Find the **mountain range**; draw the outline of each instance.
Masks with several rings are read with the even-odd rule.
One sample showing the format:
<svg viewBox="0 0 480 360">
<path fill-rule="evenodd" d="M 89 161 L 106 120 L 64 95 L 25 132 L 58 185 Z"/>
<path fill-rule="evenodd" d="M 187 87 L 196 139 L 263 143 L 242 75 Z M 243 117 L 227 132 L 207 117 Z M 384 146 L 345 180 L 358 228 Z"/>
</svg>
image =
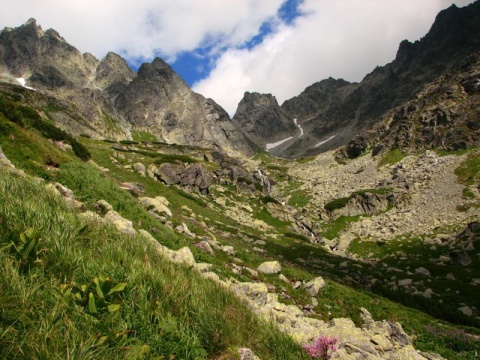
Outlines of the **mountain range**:
<svg viewBox="0 0 480 360">
<path fill-rule="evenodd" d="M 467 58 L 480 50 L 480 3 L 476 2 L 462 8 L 453 5 L 439 13 L 429 32 L 422 39 L 412 43 L 406 40 L 400 44 L 396 57 L 390 64 L 376 68 L 359 83 L 351 83 L 342 79 L 331 78 L 314 83 L 297 96 L 279 105 L 273 95 L 246 92 L 232 120 L 216 101 L 193 92 L 171 67 L 160 58 L 142 65 L 136 74 L 119 55 L 109 52 L 102 61 L 87 53 L 83 54 L 66 42 L 54 29 L 43 31 L 33 18 L 18 28 L 5 28 L 0 34 L 0 69 L 2 82 L 25 84 L 54 98 L 66 109 L 75 109 L 75 116 L 66 111 L 51 112 L 51 116 L 58 125 L 76 135 L 84 134 L 92 137 L 131 140 L 147 132 L 156 140 L 175 144 L 214 148 L 233 154 L 253 155 L 258 150 L 267 149 L 274 155 L 291 158 L 313 155 L 347 144 L 357 135 L 372 128 L 387 112 L 408 101 L 429 84 L 464 64 Z"/>
<path fill-rule="evenodd" d="M 331 78 L 314 83 L 297 96 L 280 105 L 272 94 L 246 92 L 232 118 L 218 103 L 192 91 L 164 60 L 157 58 L 133 72 L 123 58 L 110 52 L 101 61 L 72 47 L 55 30 L 44 30 L 32 19 L 18 28 L 0 31 L 0 359 L 210 359 L 277 360 L 324 358 L 351 360 L 389 359 L 452 360 L 476 359 L 480 347 L 480 0 L 462 9 L 453 5 L 439 14 L 427 36 L 414 43 L 403 41 L 393 62 L 373 70 L 359 84 Z"/>
</svg>

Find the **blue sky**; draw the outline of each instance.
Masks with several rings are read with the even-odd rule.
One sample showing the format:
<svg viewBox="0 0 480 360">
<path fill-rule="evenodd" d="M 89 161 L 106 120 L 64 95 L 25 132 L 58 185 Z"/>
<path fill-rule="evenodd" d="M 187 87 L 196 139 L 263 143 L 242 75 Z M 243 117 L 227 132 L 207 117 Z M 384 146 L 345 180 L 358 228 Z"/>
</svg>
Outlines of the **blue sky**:
<svg viewBox="0 0 480 360">
<path fill-rule="evenodd" d="M 220 48 L 216 48 L 215 39 L 210 39 L 196 48 L 190 51 L 184 51 L 177 54 L 174 61 L 169 63 L 172 67 L 187 83 L 190 86 L 207 77 L 215 66 L 216 62 L 221 55 L 230 48 L 224 46 Z M 280 7 L 277 12 L 275 17 L 268 18 L 260 25 L 256 34 L 244 42 L 237 45 L 236 48 L 250 50 L 262 43 L 266 36 L 274 33 L 279 21 L 288 26 L 294 25 L 295 20 L 303 14 L 299 7 L 303 0 L 286 0 Z M 141 63 L 141 62 L 137 61 L 139 60 L 128 63 L 136 71 Z"/>
<path fill-rule="evenodd" d="M 3 2 L 0 14 L 0 27 L 17 27 L 33 17 L 43 29 L 53 28 L 82 52 L 89 52 L 101 60 L 110 50 L 119 54 L 135 69 L 143 62 L 150 62 L 158 55 L 171 65 L 195 91 L 214 99 L 232 115 L 246 90 L 274 94 L 279 103 L 298 94 L 313 83 L 329 77 L 340 78 L 350 81 L 359 81 L 378 65 L 384 65 L 394 59 L 400 42 L 405 39 L 412 41 L 418 40 L 428 32 L 438 12 L 452 5 L 451 0 L 189 0 L 61 0 L 20 0 Z M 465 6 L 474 0 L 452 0 L 456 5 Z"/>
</svg>

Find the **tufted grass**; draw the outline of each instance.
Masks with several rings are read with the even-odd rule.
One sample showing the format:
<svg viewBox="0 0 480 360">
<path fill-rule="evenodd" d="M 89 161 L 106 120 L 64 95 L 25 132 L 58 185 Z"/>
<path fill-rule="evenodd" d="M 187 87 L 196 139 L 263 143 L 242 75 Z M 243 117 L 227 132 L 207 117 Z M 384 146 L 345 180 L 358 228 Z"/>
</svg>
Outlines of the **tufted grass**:
<svg viewBox="0 0 480 360">
<path fill-rule="evenodd" d="M 203 359 L 232 355 L 237 347 L 250 347 L 263 359 L 302 359 L 301 349 L 291 339 L 256 318 L 233 294 L 201 276 L 187 267 L 171 263 L 162 258 L 144 238 L 122 235 L 105 225 L 87 222 L 59 198 L 45 191 L 43 184 L 2 172 L 0 179 L 0 280 L 2 287 L 0 294 L 0 359 L 65 359 L 69 358 L 90 359 L 148 358 Z M 126 288 L 118 293 L 117 302 L 121 308 L 117 311 L 93 313 L 74 296 L 76 286 L 94 286 L 92 281 L 100 275 L 110 278 L 114 284 L 126 283 Z M 33 258 L 28 267 L 10 244 L 15 243 L 26 229 L 34 229 L 38 246 L 28 255 Z"/>
</svg>

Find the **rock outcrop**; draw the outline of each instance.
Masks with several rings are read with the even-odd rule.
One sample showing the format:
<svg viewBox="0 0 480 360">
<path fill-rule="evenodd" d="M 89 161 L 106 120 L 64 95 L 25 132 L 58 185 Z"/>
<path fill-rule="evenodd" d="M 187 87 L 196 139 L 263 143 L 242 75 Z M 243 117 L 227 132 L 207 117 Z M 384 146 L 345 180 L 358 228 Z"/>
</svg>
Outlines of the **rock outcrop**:
<svg viewBox="0 0 480 360">
<path fill-rule="evenodd" d="M 289 144 L 279 155 L 294 158 L 317 154 L 346 144 L 359 134 L 370 128 L 387 112 L 411 98 L 429 83 L 448 73 L 471 55 L 480 51 L 480 43 L 477 35 L 480 31 L 480 2 L 475 2 L 460 9 L 454 5 L 440 12 L 430 30 L 422 39 L 412 43 L 406 40 L 400 43 L 395 59 L 391 63 L 376 68 L 359 83 L 350 83 L 342 79 L 328 79 L 315 83 L 308 87 L 299 95 L 284 102 L 281 106 L 282 114 L 287 114 L 290 119 L 297 119 L 305 134 Z M 452 132 L 447 135 L 449 146 L 461 148 L 472 141 L 465 139 L 465 131 L 452 128 Z M 429 138 L 431 142 L 442 142 L 444 137 L 432 123 L 430 132 L 418 137 L 419 145 L 423 136 Z M 445 110 L 439 111 L 441 121 L 448 120 L 456 115 Z M 476 89 L 476 83 L 474 79 L 464 82 L 465 89 Z M 352 156 L 358 156 L 358 150 L 363 151 L 364 144 L 358 149 L 352 148 Z M 247 113 L 254 110 L 244 109 L 243 102 L 241 112 Z M 435 122 L 437 115 L 432 107 L 432 117 Z M 433 97 L 426 106 L 432 106 Z M 293 132 L 283 137 L 294 136 Z M 258 138 L 257 143 L 266 141 Z M 409 133 L 407 128 L 405 134 Z"/>
<path fill-rule="evenodd" d="M 259 147 L 257 148 L 265 149 L 266 144 L 278 142 L 299 132 L 299 130 L 295 125 L 294 121 L 279 106 L 274 96 L 270 94 L 264 94 L 245 92 L 243 99 L 240 102 L 232 121 L 238 125 L 249 139 Z"/>
<path fill-rule="evenodd" d="M 84 134 L 95 138 L 132 139 L 136 131 L 148 132 L 160 140 L 171 143 L 218 149 L 228 153 L 252 155 L 257 148 L 230 119 L 227 113 L 213 101 L 193 92 L 183 80 L 162 60 L 157 58 L 150 64 L 143 64 L 136 75 L 119 55 L 110 52 L 100 61 L 90 54 L 84 54 L 68 43 L 54 30 L 44 30 L 31 18 L 27 23 L 15 29 L 7 28 L 0 32 L 0 81 L 33 88 L 49 97 L 49 101 L 55 100 L 54 111 L 48 112 L 58 126 L 76 135 Z M 44 107 L 44 100 L 40 107 Z"/>
</svg>

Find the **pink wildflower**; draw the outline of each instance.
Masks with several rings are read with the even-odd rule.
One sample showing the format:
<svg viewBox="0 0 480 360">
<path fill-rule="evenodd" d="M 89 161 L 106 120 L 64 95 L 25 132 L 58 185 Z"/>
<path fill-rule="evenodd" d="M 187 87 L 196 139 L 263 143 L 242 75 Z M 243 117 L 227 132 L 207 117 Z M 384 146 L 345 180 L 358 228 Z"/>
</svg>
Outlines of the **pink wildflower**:
<svg viewBox="0 0 480 360">
<path fill-rule="evenodd" d="M 313 358 L 317 358 L 328 359 L 329 355 L 330 350 L 330 354 L 336 352 L 337 348 L 336 344 L 339 341 L 335 338 L 330 338 L 325 336 L 321 336 L 316 339 L 314 343 L 305 345 L 303 347 L 309 356 Z"/>
</svg>

